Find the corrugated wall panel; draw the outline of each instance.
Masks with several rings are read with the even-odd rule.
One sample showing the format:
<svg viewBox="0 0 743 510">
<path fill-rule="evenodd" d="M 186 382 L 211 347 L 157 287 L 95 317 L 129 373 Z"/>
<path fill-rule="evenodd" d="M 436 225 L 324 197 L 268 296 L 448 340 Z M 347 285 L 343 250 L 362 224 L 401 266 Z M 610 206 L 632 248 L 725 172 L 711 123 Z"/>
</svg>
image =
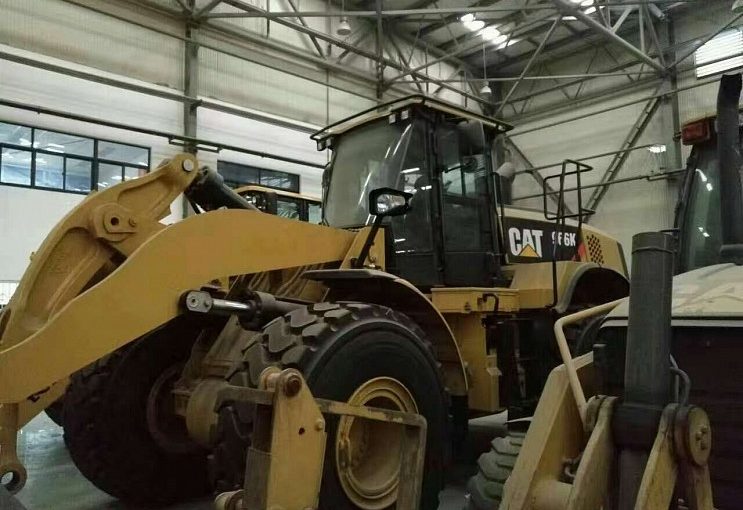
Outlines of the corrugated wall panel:
<svg viewBox="0 0 743 510">
<path fill-rule="evenodd" d="M 306 80 L 257 64 L 206 49 L 201 49 L 200 54 L 199 83 L 201 96 L 211 97 L 239 105 L 314 124 L 323 124 L 326 117 L 326 86 Z"/>
<path fill-rule="evenodd" d="M 56 0 L 0 0 L 0 42 L 12 46 L 131 77 L 179 89 L 182 89 L 182 43 L 176 39 L 157 34 L 149 30 L 125 23 L 87 9 Z"/>
</svg>

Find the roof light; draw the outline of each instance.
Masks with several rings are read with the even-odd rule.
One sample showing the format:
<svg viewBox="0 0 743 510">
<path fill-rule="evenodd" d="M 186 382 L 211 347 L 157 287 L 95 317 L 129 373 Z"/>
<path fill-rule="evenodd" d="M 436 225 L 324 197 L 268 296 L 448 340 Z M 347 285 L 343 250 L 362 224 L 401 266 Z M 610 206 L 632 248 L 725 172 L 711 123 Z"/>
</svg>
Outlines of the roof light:
<svg viewBox="0 0 743 510">
<path fill-rule="evenodd" d="M 492 43 L 498 45 L 498 49 L 501 49 L 511 45 L 517 42 L 517 40 L 513 39 L 509 41 L 507 36 L 503 34 L 501 34 L 501 35 L 491 40 Z"/>
<path fill-rule="evenodd" d="M 460 17 L 460 21 L 463 23 L 469 23 L 475 20 L 475 16 L 473 13 L 469 13 Z"/>
<path fill-rule="evenodd" d="M 340 22 L 336 30 L 337 35 L 342 36 L 347 36 L 351 34 L 352 30 L 347 17 L 341 17 Z"/>
<path fill-rule="evenodd" d="M 472 20 L 474 21 L 466 22 L 464 23 L 465 27 L 474 32 L 480 30 L 485 26 L 485 22 L 481 20 Z"/>
<path fill-rule="evenodd" d="M 488 26 L 483 29 L 480 35 L 484 38 L 492 41 L 493 40 L 501 36 L 501 34 L 495 26 Z"/>
</svg>

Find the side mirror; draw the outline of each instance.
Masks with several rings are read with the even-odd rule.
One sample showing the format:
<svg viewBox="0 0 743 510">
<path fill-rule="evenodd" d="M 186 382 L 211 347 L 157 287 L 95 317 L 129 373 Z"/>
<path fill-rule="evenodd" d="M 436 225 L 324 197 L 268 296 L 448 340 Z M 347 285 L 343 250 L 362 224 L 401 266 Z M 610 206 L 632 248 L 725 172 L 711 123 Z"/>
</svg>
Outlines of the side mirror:
<svg viewBox="0 0 743 510">
<path fill-rule="evenodd" d="M 378 217 L 397 216 L 406 214 L 410 209 L 410 200 L 414 194 L 405 192 L 392 188 L 379 188 L 372 190 L 369 194 L 369 210 L 371 214 Z"/>
</svg>

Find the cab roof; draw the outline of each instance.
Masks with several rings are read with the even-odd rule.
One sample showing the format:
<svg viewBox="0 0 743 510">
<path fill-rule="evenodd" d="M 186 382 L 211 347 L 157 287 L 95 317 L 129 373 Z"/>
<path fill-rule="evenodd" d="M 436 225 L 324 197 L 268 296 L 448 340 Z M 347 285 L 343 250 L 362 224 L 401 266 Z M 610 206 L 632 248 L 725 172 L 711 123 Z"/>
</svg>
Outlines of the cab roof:
<svg viewBox="0 0 743 510">
<path fill-rule="evenodd" d="M 514 128 L 511 125 L 497 119 L 476 113 L 451 103 L 419 94 L 404 97 L 378 105 L 331 124 L 312 134 L 311 139 L 319 142 L 331 137 L 345 132 L 360 125 L 388 116 L 393 113 L 406 108 L 412 105 L 416 105 L 433 109 L 466 120 L 476 121 L 494 129 L 499 133 L 504 133 Z"/>
</svg>

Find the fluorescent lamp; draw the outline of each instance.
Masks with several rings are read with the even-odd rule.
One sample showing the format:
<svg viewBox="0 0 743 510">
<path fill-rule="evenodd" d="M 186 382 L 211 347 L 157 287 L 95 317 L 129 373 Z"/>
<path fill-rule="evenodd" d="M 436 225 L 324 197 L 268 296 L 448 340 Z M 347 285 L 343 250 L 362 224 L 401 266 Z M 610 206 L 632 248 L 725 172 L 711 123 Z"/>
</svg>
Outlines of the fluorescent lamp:
<svg viewBox="0 0 743 510">
<path fill-rule="evenodd" d="M 474 20 L 470 22 L 465 22 L 464 24 L 469 30 L 474 32 L 480 30 L 485 26 L 485 22 L 481 20 Z"/>
<path fill-rule="evenodd" d="M 495 26 L 489 26 L 484 28 L 480 34 L 482 37 L 491 41 L 501 36 L 501 34 Z"/>
<path fill-rule="evenodd" d="M 511 45 L 518 41 L 513 39 L 510 41 L 508 41 L 508 36 L 503 34 L 501 34 L 501 35 L 491 40 L 492 44 L 498 45 L 498 49 L 501 49 Z"/>
</svg>

